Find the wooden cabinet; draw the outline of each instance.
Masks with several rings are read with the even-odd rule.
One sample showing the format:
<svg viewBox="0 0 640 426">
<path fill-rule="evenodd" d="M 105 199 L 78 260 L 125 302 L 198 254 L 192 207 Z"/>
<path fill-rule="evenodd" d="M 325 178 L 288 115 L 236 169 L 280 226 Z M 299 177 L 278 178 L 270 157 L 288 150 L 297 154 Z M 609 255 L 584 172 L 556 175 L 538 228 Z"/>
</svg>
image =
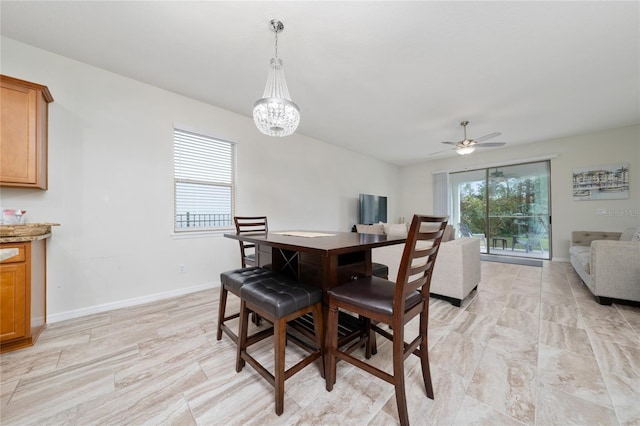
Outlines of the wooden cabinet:
<svg viewBox="0 0 640 426">
<path fill-rule="evenodd" d="M 0 77 L 0 186 L 27 187 L 47 189 L 47 148 L 48 126 L 48 105 L 53 99 L 47 87 L 37 84 L 2 75 Z"/>
<path fill-rule="evenodd" d="M 324 274 L 323 270 L 326 266 L 330 269 L 329 274 L 336 277 L 336 284 L 342 284 L 358 278 L 370 275 L 370 270 L 367 274 L 367 263 L 370 263 L 370 252 L 365 251 L 341 254 L 335 257 L 336 264 L 332 264 L 329 258 L 315 253 L 300 252 L 272 247 L 257 243 L 258 265 L 264 267 L 285 273 L 303 282 L 322 288 L 327 284 L 323 282 Z"/>
<path fill-rule="evenodd" d="M 35 240 L 36 241 L 0 244 L 1 248 L 16 248 L 20 251 L 17 255 L 5 260 L 0 263 L 0 354 L 9 351 L 33 345 L 44 327 L 46 320 L 46 250 L 45 239 Z"/>
</svg>

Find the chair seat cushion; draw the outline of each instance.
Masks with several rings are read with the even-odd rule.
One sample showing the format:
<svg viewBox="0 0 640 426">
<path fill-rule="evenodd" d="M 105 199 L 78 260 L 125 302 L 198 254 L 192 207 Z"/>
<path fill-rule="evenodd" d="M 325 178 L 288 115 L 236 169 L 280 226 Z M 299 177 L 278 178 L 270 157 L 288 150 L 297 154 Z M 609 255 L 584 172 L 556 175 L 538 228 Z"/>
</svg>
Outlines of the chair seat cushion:
<svg viewBox="0 0 640 426">
<path fill-rule="evenodd" d="M 383 278 L 387 277 L 389 273 L 389 269 L 387 265 L 380 263 L 372 263 L 372 275 Z"/>
<path fill-rule="evenodd" d="M 275 273 L 240 287 L 240 297 L 247 302 L 261 308 L 275 318 L 280 318 L 321 301 L 322 297 L 322 290 L 316 287 L 303 283 L 297 281 L 281 274 Z"/>
<path fill-rule="evenodd" d="M 239 296 L 239 291 L 241 287 L 247 284 L 255 282 L 263 278 L 275 274 L 271 270 L 259 267 L 247 267 L 224 272 L 220 274 L 221 283 L 227 290 Z"/>
<path fill-rule="evenodd" d="M 386 315 L 393 315 L 393 302 L 395 290 L 395 283 L 378 277 L 372 276 L 358 279 L 331 289 L 327 292 L 330 297 L 349 304 L 371 310 Z M 409 309 L 421 302 L 422 296 L 418 291 L 413 291 L 407 295 L 405 303 L 405 310 Z"/>
</svg>

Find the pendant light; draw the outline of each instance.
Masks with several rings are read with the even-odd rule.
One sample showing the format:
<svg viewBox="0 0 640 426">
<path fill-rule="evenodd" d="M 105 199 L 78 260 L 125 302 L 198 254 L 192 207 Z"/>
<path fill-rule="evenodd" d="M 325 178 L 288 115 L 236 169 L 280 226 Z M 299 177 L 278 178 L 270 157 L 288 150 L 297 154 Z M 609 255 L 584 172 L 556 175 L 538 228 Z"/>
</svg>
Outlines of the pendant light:
<svg viewBox="0 0 640 426">
<path fill-rule="evenodd" d="M 291 100 L 285 79 L 282 60 L 278 56 L 278 34 L 284 30 L 284 26 L 282 22 L 274 19 L 269 22 L 269 27 L 275 34 L 275 55 L 270 61 L 270 66 L 266 85 L 263 97 L 255 102 L 253 112 L 254 121 L 258 129 L 263 133 L 270 136 L 276 136 L 280 137 L 287 136 L 295 132 L 300 120 L 300 114 L 298 106 L 294 103 Z"/>
</svg>

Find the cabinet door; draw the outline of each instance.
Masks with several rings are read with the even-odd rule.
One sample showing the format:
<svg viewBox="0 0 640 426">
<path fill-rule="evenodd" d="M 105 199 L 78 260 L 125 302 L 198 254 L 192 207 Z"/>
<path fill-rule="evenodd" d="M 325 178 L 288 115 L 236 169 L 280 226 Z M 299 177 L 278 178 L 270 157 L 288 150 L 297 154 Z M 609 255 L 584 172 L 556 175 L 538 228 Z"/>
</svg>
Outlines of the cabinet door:
<svg viewBox="0 0 640 426">
<path fill-rule="evenodd" d="M 1 116 L 2 124 L 0 132 L 0 178 L 3 182 L 21 184 L 35 184 L 37 179 L 37 159 L 38 159 L 36 110 L 38 106 L 36 90 L 18 85 L 7 81 L 2 81 L 0 96 L 1 100 Z"/>
<path fill-rule="evenodd" d="M 27 305 L 26 272 L 26 263 L 0 265 L 0 341 L 7 341 L 27 336 L 27 314 L 26 309 Z"/>
</svg>

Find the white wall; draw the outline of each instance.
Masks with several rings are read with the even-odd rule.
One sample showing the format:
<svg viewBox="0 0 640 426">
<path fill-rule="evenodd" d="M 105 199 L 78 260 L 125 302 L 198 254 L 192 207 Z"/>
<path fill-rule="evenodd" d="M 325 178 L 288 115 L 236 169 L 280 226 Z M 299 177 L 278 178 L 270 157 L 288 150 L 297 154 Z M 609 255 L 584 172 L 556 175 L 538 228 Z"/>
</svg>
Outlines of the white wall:
<svg viewBox="0 0 640 426">
<path fill-rule="evenodd" d="M 507 147 L 484 152 L 480 149 L 468 156 L 458 156 L 450 159 L 426 162 L 404 167 L 401 171 L 401 206 L 400 214 L 409 217 L 411 212 L 433 213 L 433 172 L 448 170 L 471 170 L 478 167 L 485 167 L 495 163 L 510 162 L 517 163 L 524 159 L 544 156 L 550 154 L 556 154 L 551 161 L 551 181 L 553 249 L 553 260 L 567 260 L 570 239 L 572 230 L 588 230 L 621 231 L 628 227 L 640 227 L 640 125 L 625 127 L 513 147 Z M 630 170 L 630 198 L 623 200 L 581 201 L 572 201 L 572 173 L 575 168 L 619 163 L 628 163 Z M 611 213 L 607 215 L 597 215 L 598 209 L 605 209 Z"/>
<path fill-rule="evenodd" d="M 219 284 L 219 273 L 239 266 L 239 251 L 236 242 L 218 235 L 202 238 L 172 239 L 173 191 L 173 124 L 237 143 L 237 193 L 236 213 L 240 215 L 265 214 L 269 216 L 270 229 L 303 229 L 348 231 L 357 220 L 357 196 L 362 192 L 391 196 L 390 217 L 399 216 L 392 195 L 397 192 L 399 171 L 397 167 L 297 134 L 284 138 L 270 138 L 259 133 L 249 118 L 2 37 L 1 70 L 3 74 L 49 86 L 54 99 L 49 110 L 49 191 L 1 188 L 1 206 L 26 209 L 28 222 L 57 222 L 47 248 L 47 309 L 49 322 Z M 179 273 L 178 264 L 186 264 L 186 273 Z"/>
<path fill-rule="evenodd" d="M 191 239 L 173 239 L 172 234 L 173 194 L 172 136 L 173 124 L 238 143 L 237 168 L 237 215 L 268 214 L 271 229 L 348 230 L 357 220 L 357 195 L 362 192 L 389 196 L 389 221 L 396 221 L 401 215 L 409 221 L 413 213 L 432 213 L 432 171 L 458 169 L 549 154 L 558 154 L 552 161 L 552 206 L 554 241 L 554 258 L 567 259 L 570 234 L 573 229 L 617 230 L 640 225 L 640 128 L 635 126 L 486 152 L 400 168 L 297 134 L 281 139 L 263 136 L 255 129 L 252 119 L 166 91 L 2 37 L 1 73 L 48 86 L 55 100 L 50 106 L 49 147 L 49 191 L 1 188 L 1 206 L 26 209 L 28 222 L 60 222 L 48 244 L 48 312 L 49 322 L 218 284 L 220 272 L 239 265 L 237 243 L 219 236 Z M 631 195 L 628 200 L 575 202 L 571 198 L 571 173 L 574 168 L 621 162 L 630 163 Z M 596 216 L 599 207 L 622 215 Z M 188 272 L 180 274 L 177 265 L 185 264 Z"/>
</svg>

